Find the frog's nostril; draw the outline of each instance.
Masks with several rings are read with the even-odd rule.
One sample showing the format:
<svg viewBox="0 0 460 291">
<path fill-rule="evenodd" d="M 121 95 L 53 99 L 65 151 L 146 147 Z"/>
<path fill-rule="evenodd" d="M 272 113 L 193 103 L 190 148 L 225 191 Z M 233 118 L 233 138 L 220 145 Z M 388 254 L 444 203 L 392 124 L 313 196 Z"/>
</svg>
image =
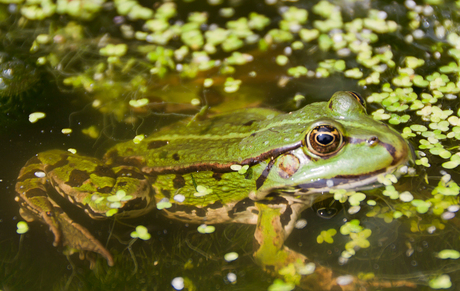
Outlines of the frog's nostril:
<svg viewBox="0 0 460 291">
<path fill-rule="evenodd" d="M 370 146 L 374 146 L 378 144 L 379 140 L 377 136 L 373 136 L 367 140 L 367 142 Z"/>
</svg>

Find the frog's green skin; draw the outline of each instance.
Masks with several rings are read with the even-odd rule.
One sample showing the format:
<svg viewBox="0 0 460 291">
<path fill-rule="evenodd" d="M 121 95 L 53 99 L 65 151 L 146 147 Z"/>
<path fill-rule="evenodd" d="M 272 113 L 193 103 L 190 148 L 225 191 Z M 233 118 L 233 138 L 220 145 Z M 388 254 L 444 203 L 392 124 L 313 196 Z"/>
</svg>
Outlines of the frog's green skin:
<svg viewBox="0 0 460 291">
<path fill-rule="evenodd" d="M 55 236 L 55 244 L 63 243 L 72 248 L 100 253 L 112 264 L 112 256 L 86 229 L 70 220 L 67 216 L 48 195 L 48 185 L 52 186 L 61 195 L 86 210 L 92 218 L 104 217 L 114 205 L 105 199 L 121 189 L 133 197 L 130 201 L 120 201 L 119 216 L 138 216 L 167 201 L 173 205 L 161 211 L 172 218 L 187 222 L 212 224 L 221 223 L 238 223 L 259 224 L 257 234 L 261 247 L 255 256 L 263 265 L 275 265 L 272 254 L 259 251 L 268 246 L 263 234 L 267 236 L 269 231 L 276 231 L 282 238 L 275 248 L 280 250 L 285 238 L 289 235 L 300 212 L 311 205 L 315 193 L 326 192 L 333 188 L 366 188 L 375 184 L 378 175 L 390 172 L 408 161 L 410 154 L 409 146 L 398 132 L 367 115 L 360 96 L 352 92 L 337 92 L 326 102 L 313 103 L 297 111 L 284 114 L 270 109 L 253 108 L 216 116 L 187 126 L 185 121 L 153 133 L 138 144 L 130 141 L 119 144 L 109 149 L 102 160 L 78 155 L 58 150 L 44 152 L 31 159 L 20 172 L 16 187 L 23 217 L 28 220 L 39 219 L 47 224 Z M 262 206 L 277 211 L 281 227 L 261 225 Z M 246 172 L 232 169 L 232 165 L 249 166 Z M 44 172 L 44 177 L 38 178 L 35 172 Z M 290 256 L 280 255 L 280 262 Z"/>
</svg>

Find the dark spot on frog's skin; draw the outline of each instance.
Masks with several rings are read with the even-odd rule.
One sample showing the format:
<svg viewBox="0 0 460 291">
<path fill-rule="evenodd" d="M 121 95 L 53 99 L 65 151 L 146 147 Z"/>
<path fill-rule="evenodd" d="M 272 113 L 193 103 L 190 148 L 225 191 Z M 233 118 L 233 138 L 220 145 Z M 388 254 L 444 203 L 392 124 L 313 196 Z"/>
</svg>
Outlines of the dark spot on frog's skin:
<svg viewBox="0 0 460 291">
<path fill-rule="evenodd" d="M 169 190 L 165 189 L 161 189 L 161 193 L 167 198 L 171 198 L 171 192 Z"/>
<path fill-rule="evenodd" d="M 106 186 L 108 187 L 99 188 L 98 187 L 97 192 L 106 194 L 111 192 L 112 191 L 112 187 Z"/>
<path fill-rule="evenodd" d="M 40 164 L 42 163 L 38 157 L 36 156 L 28 160 L 26 164 L 25 163 L 25 167 L 26 167 L 33 164 Z"/>
<path fill-rule="evenodd" d="M 246 180 L 251 180 L 253 176 L 253 172 L 252 168 L 249 168 L 246 173 L 244 177 Z"/>
<path fill-rule="evenodd" d="M 148 175 L 148 181 L 152 184 L 154 184 L 156 181 L 158 177 L 158 175 L 154 174 L 152 175 Z"/>
<path fill-rule="evenodd" d="M 248 198 L 246 198 L 235 204 L 235 206 L 229 211 L 228 212 L 228 216 L 233 219 L 238 213 L 242 213 L 246 211 L 248 207 L 251 207 L 255 205 L 254 201 Z"/>
<path fill-rule="evenodd" d="M 259 210 L 255 209 L 252 209 L 251 212 L 252 213 L 256 215 L 260 214 L 259 213 Z"/>
<path fill-rule="evenodd" d="M 107 152 L 103 159 L 106 161 L 110 161 L 111 164 L 122 165 L 126 165 L 133 166 L 139 168 L 140 168 L 144 165 L 145 161 L 144 157 L 138 156 L 134 156 L 134 155 L 127 157 L 123 157 L 119 156 L 117 151 L 116 150 L 112 150 L 108 152 Z"/>
<path fill-rule="evenodd" d="M 147 200 L 139 197 L 128 201 L 123 207 L 122 210 L 123 212 L 128 211 L 134 211 L 142 209 L 146 209 L 148 207 Z"/>
<path fill-rule="evenodd" d="M 291 220 L 292 220 L 291 216 L 293 212 L 291 207 L 288 205 L 286 205 L 286 209 L 285 210 L 280 216 L 280 221 L 283 227 L 283 228 L 287 225 L 288 225 Z"/>
<path fill-rule="evenodd" d="M 196 209 L 193 207 L 184 205 L 173 203 L 171 207 L 166 210 L 171 213 L 178 212 L 183 212 L 187 214 L 191 214 L 193 209 Z"/>
<path fill-rule="evenodd" d="M 256 189 L 259 189 L 263 184 L 267 178 L 272 167 L 275 161 L 275 159 L 271 159 L 266 167 L 262 173 L 256 181 Z"/>
<path fill-rule="evenodd" d="M 48 196 L 46 191 L 44 189 L 38 188 L 33 188 L 26 191 L 25 196 L 27 196 L 29 198 L 38 196 L 42 196 L 46 197 Z"/>
<path fill-rule="evenodd" d="M 258 201 L 258 203 L 261 203 L 267 205 L 275 205 L 288 204 L 288 202 L 285 198 L 281 196 L 277 193 L 276 192 L 272 192 L 266 196 L 266 199 Z"/>
<path fill-rule="evenodd" d="M 220 181 L 222 178 L 222 173 L 214 172 L 212 176 L 212 178 L 216 180 L 216 181 Z"/>
<path fill-rule="evenodd" d="M 164 146 L 169 144 L 169 141 L 161 140 L 154 140 L 156 141 L 152 141 L 149 143 L 147 148 L 150 149 L 156 149 Z"/>
<path fill-rule="evenodd" d="M 219 201 L 217 201 L 212 204 L 207 205 L 206 208 L 215 209 L 219 209 L 223 207 L 223 204 Z"/>
<path fill-rule="evenodd" d="M 175 189 L 179 189 L 185 186 L 185 179 L 180 175 L 176 175 L 173 181 L 173 186 Z"/>
<path fill-rule="evenodd" d="M 249 136 L 253 137 L 256 136 L 256 133 L 253 133 Z"/>
<path fill-rule="evenodd" d="M 61 160 L 52 165 L 48 165 L 45 167 L 45 171 L 48 172 L 49 172 L 55 169 L 55 168 L 62 167 L 68 164 L 69 162 L 66 157 L 63 157 Z"/>
<path fill-rule="evenodd" d="M 107 152 L 104 157 L 104 160 L 111 160 L 115 162 L 118 162 L 119 160 L 118 152 L 115 150 L 111 150 Z"/>
<path fill-rule="evenodd" d="M 251 120 L 243 124 L 243 126 L 250 126 L 255 122 L 258 120 Z"/>
<path fill-rule="evenodd" d="M 102 166 L 98 165 L 94 171 L 94 174 L 98 175 L 96 176 L 106 177 L 110 177 L 115 178 L 115 175 L 111 168 L 104 166 Z"/>
<path fill-rule="evenodd" d="M 144 159 L 143 157 L 132 156 L 123 158 L 122 159 L 123 162 L 121 164 L 133 166 L 139 168 L 144 165 Z"/>
<path fill-rule="evenodd" d="M 123 187 L 127 185 L 128 184 L 125 180 L 124 182 L 121 182 L 117 183 L 118 188 L 119 187 Z"/>
<path fill-rule="evenodd" d="M 197 215 L 199 217 L 203 217 L 203 219 L 205 218 L 206 214 L 206 210 L 202 208 L 195 207 L 188 205 L 173 204 L 171 208 L 168 208 L 168 212 L 175 214 L 173 213 L 176 212 L 183 212 L 188 214 L 192 214 L 195 210 L 195 215 Z"/>
<path fill-rule="evenodd" d="M 69 177 L 69 181 L 65 182 L 67 183 L 64 183 L 72 187 L 79 187 L 86 181 L 91 178 L 87 172 L 75 169 L 73 169 Z"/>
<path fill-rule="evenodd" d="M 175 161 L 179 161 L 180 159 L 179 155 L 176 153 L 172 155 L 172 157 Z"/>
<path fill-rule="evenodd" d="M 206 210 L 202 208 L 195 208 L 196 214 L 198 217 L 202 217 L 205 218 L 206 214 Z"/>
</svg>

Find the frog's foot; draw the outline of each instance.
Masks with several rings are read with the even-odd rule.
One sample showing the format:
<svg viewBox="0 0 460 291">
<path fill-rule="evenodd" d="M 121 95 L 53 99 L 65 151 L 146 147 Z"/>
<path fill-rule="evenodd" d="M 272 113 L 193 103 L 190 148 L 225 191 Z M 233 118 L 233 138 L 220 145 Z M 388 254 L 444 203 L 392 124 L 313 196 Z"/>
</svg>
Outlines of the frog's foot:
<svg viewBox="0 0 460 291">
<path fill-rule="evenodd" d="M 33 163 L 28 163 L 20 172 L 15 188 L 16 192 L 18 195 L 14 200 L 21 205 L 20 210 L 20 214 L 26 221 L 30 222 L 36 220 L 40 220 L 49 226 L 50 230 L 54 235 L 55 239 L 53 244 L 57 246 L 61 239 L 61 235 L 58 224 L 54 216 L 54 207 L 52 203 L 48 198 L 46 187 L 45 188 L 46 181 L 46 177 L 38 177 L 43 173 L 41 165 L 33 168 L 30 172 L 28 166 Z"/>
<path fill-rule="evenodd" d="M 62 245 L 73 249 L 94 252 L 99 254 L 105 258 L 109 266 L 113 266 L 114 262 L 113 258 L 109 251 L 94 237 L 91 234 L 87 229 L 71 220 L 65 213 L 61 213 L 57 216 L 57 220 L 62 231 Z"/>
<path fill-rule="evenodd" d="M 46 187 L 47 183 L 46 179 L 43 175 L 45 166 L 34 161 L 30 161 L 20 172 L 15 189 L 18 195 L 15 200 L 20 203 L 20 214 L 25 220 L 29 222 L 37 220 L 47 225 L 54 236 L 53 246 L 57 246 L 61 245 L 72 249 L 95 252 L 101 254 L 107 261 L 109 265 L 113 265 L 113 258 L 106 248 L 95 238 L 91 235 L 89 231 L 80 225 L 72 221 L 51 198 L 47 194 L 48 190 Z"/>
<path fill-rule="evenodd" d="M 283 220 L 283 208 L 276 208 L 260 203 L 256 203 L 259 213 L 258 222 L 255 234 L 255 251 L 254 255 L 257 262 L 270 272 L 277 276 L 282 276 L 287 282 L 296 284 L 304 289 L 311 290 L 336 290 L 351 291 L 369 287 L 382 288 L 397 287 L 402 286 L 415 288 L 417 286 L 413 282 L 402 280 L 364 280 L 352 275 L 341 276 L 329 268 L 318 265 L 310 261 L 307 257 L 284 246 L 284 242 L 289 233 L 286 229 L 287 222 Z M 292 217 L 296 219 L 298 210 L 302 209 L 296 205 L 291 203 Z"/>
<path fill-rule="evenodd" d="M 48 225 L 54 236 L 53 246 L 57 246 L 61 245 L 74 250 L 95 252 L 103 256 L 107 261 L 108 265 L 113 266 L 114 263 L 113 258 L 108 250 L 95 238 L 91 234 L 88 230 L 72 220 L 51 200 L 47 198 L 40 204 L 35 204 L 40 197 L 34 197 L 32 206 L 24 206 L 26 202 L 22 201 L 23 207 L 19 210 L 21 215 L 26 221 L 30 222 L 36 220 L 39 216 L 39 220 Z M 46 205 L 46 211 L 39 211 L 35 213 L 31 210 L 44 210 L 42 209 L 37 209 L 36 205 Z M 33 205 L 36 208 L 32 208 Z"/>
</svg>

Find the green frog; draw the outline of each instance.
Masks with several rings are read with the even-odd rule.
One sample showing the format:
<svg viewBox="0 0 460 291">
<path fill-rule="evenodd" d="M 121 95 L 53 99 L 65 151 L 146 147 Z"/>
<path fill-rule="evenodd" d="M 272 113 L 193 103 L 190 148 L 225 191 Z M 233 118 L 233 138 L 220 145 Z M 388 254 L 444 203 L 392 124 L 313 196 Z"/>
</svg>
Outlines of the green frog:
<svg viewBox="0 0 460 291">
<path fill-rule="evenodd" d="M 153 133 L 141 141 L 131 140 L 111 147 L 101 160 L 60 150 L 52 150 L 40 153 L 28 161 L 20 173 L 15 187 L 22 217 L 28 221 L 38 220 L 46 224 L 54 235 L 54 245 L 63 245 L 75 250 L 98 253 L 106 259 L 109 265 L 114 265 L 112 255 L 85 227 L 71 220 L 48 193 L 54 191 L 85 210 L 91 218 L 105 218 L 112 215 L 122 218 L 139 216 L 157 208 L 166 216 L 183 222 L 201 224 L 238 223 L 255 224 L 255 260 L 269 269 L 278 270 L 293 262 L 306 262 L 307 258 L 288 249 L 284 244 L 301 212 L 312 205 L 317 196 L 334 189 L 363 189 L 377 186 L 377 176 L 391 172 L 410 161 L 411 153 L 408 143 L 397 131 L 367 115 L 363 98 L 355 92 L 341 91 L 334 94 L 328 102 L 313 103 L 293 112 L 285 113 L 263 108 L 249 108 L 192 122 L 182 121 Z"/>
</svg>

